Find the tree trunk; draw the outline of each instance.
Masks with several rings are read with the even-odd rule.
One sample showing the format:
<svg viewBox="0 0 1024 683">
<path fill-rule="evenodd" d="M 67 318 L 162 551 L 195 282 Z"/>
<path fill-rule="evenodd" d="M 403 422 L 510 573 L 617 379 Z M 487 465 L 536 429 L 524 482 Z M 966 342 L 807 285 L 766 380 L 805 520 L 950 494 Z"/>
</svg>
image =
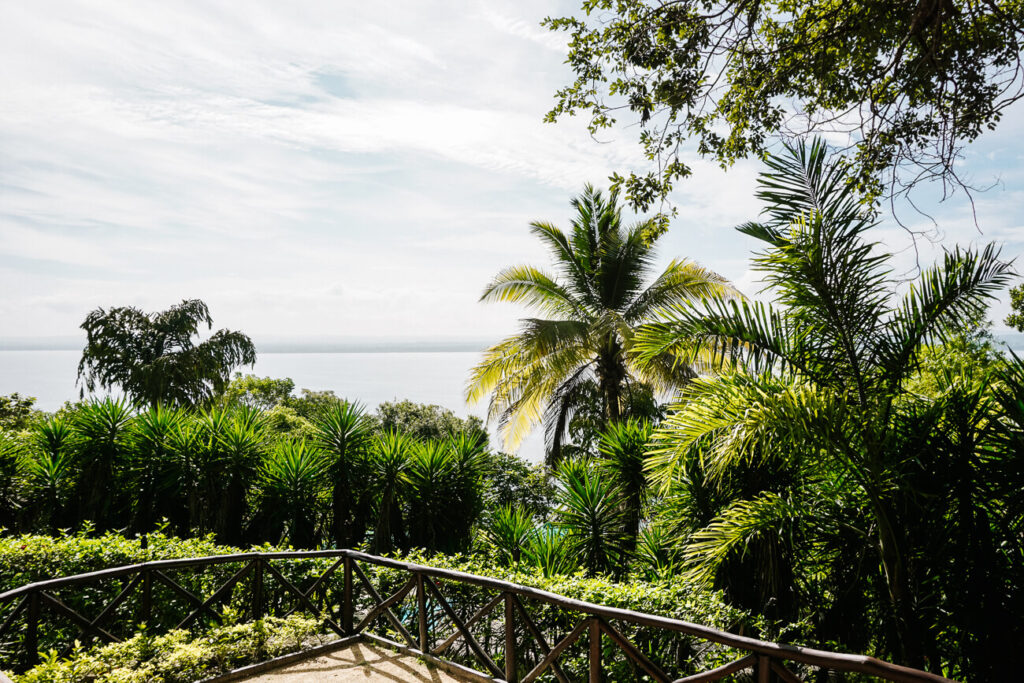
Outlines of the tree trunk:
<svg viewBox="0 0 1024 683">
<path fill-rule="evenodd" d="M 627 374 L 621 358 L 621 347 L 615 337 L 611 337 L 606 341 L 604 349 L 598 360 L 596 371 L 598 377 L 599 389 L 602 399 L 604 416 L 606 425 L 620 421 L 622 417 L 621 401 L 622 395 L 622 386 Z"/>
<path fill-rule="evenodd" d="M 901 647 L 903 664 L 919 669 L 924 668 L 924 635 L 920 621 L 914 611 L 913 598 L 909 583 L 905 560 L 905 549 L 893 522 L 894 517 L 891 505 L 879 501 L 876 505 L 876 517 L 879 527 L 879 544 L 888 592 L 892 606 Z"/>
</svg>

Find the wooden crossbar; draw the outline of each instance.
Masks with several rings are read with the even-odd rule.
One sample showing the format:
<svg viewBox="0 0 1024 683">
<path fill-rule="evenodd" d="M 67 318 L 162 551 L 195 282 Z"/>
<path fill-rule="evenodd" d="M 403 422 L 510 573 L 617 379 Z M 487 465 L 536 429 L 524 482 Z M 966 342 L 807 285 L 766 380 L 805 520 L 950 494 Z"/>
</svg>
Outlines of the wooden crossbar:
<svg viewBox="0 0 1024 683">
<path fill-rule="evenodd" d="M 647 673 L 653 678 L 660 683 L 668 683 L 671 681 L 670 677 L 666 674 L 632 643 L 616 629 L 603 620 L 599 620 L 602 629 L 626 654 L 630 659 L 636 663 Z"/>
<path fill-rule="evenodd" d="M 537 626 L 517 596 L 513 595 L 514 606 L 520 615 L 531 635 L 545 657 L 551 652 L 551 648 L 541 630 Z M 557 662 L 553 661 L 551 666 L 554 674 L 561 683 L 569 683 L 568 677 L 566 676 Z"/>
<path fill-rule="evenodd" d="M 456 613 L 441 593 L 432 579 L 426 578 L 425 583 L 438 600 L 443 610 L 452 621 L 478 659 L 498 677 L 502 677 L 504 672 L 493 660 L 479 644 L 466 625 Z"/>
<path fill-rule="evenodd" d="M 532 670 L 524 677 L 522 683 L 531 683 L 539 677 L 562 653 L 567 648 L 578 640 L 584 631 L 590 628 L 593 617 L 582 620 L 571 632 L 555 645 L 543 660 Z"/>
<path fill-rule="evenodd" d="M 470 617 L 465 623 L 466 628 L 470 628 L 474 625 L 481 619 L 492 611 L 497 604 L 502 601 L 503 595 L 497 595 L 489 601 Z M 448 636 L 448 638 L 432 650 L 432 654 L 436 656 L 441 654 L 449 648 L 461 635 L 461 631 L 457 628 Z"/>
<path fill-rule="evenodd" d="M 307 593 L 302 591 L 289 581 L 278 569 L 274 567 L 268 562 L 264 566 L 290 592 L 296 596 L 307 608 L 310 612 L 319 617 L 333 630 L 341 637 L 346 635 L 341 627 L 328 617 L 321 614 L 321 610 L 310 601 Z"/>
<path fill-rule="evenodd" d="M 109 642 L 121 642 L 121 639 L 117 637 L 98 626 L 94 625 L 92 621 L 86 618 L 65 604 L 55 596 L 44 591 L 39 594 L 43 601 L 56 611 L 69 618 L 85 632 L 91 632 L 95 635 Z"/>
</svg>

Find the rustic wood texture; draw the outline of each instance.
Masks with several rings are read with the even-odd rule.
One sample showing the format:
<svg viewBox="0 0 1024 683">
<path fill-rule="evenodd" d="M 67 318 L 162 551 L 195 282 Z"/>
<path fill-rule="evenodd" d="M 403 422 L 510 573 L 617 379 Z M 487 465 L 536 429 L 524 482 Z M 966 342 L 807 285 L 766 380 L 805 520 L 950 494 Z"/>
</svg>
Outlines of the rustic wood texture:
<svg viewBox="0 0 1024 683">
<path fill-rule="evenodd" d="M 304 611 L 324 619 L 327 626 L 340 635 L 377 637 L 366 630 L 382 615 L 407 642 L 410 650 L 433 656 L 446 652 L 459 638 L 486 669 L 501 681 L 529 683 L 550 668 L 560 683 L 570 680 L 559 665 L 560 656 L 587 631 L 590 681 L 602 679 L 602 635 L 607 635 L 630 662 L 656 681 L 670 680 L 661 667 L 609 622 L 613 621 L 672 632 L 749 653 L 732 663 L 678 679 L 674 683 L 693 683 L 718 680 L 743 669 L 753 669 L 756 680 L 800 681 L 784 662 L 793 662 L 839 672 L 857 672 L 900 683 L 951 683 L 941 676 L 889 663 L 872 657 L 837 653 L 763 641 L 680 620 L 593 604 L 496 579 L 374 556 L 351 550 L 250 553 L 156 561 L 41 581 L 0 593 L 0 606 L 13 606 L 0 626 L 0 636 L 21 632 L 19 661 L 29 666 L 37 661 L 41 619 L 50 613 L 72 621 L 84 635 L 116 643 L 117 625 L 105 627 L 128 597 L 138 593 L 138 608 L 129 628 L 151 619 L 154 581 L 161 583 L 193 608 L 177 627 L 185 627 L 204 616 L 220 622 L 222 605 L 239 582 L 250 591 L 248 611 L 256 618 L 275 608 L 266 600 L 275 583 L 279 594 L 293 599 L 291 612 Z M 92 618 L 55 597 L 58 590 L 110 581 L 123 581 L 123 588 Z M 525 609 L 526 600 L 584 616 L 575 628 L 552 647 Z M 169 570 L 196 570 L 234 563 L 243 565 L 206 599 L 194 593 L 167 575 Z M 464 622 L 437 586 L 437 580 L 475 587 L 497 593 Z M 271 561 L 305 560 L 330 557 L 336 560 L 306 591 L 292 583 Z M 402 588 L 383 599 L 361 568 L 360 563 L 398 570 L 409 576 Z M 324 604 L 328 583 L 340 567 L 343 575 L 340 625 Z M 392 610 L 415 588 L 417 633 L 413 634 Z M 357 579 L 375 603 L 357 624 L 353 625 Z M 490 635 L 482 643 L 471 630 L 483 622 L 489 635 L 493 623 L 503 633 L 489 653 Z M 519 676 L 518 659 L 523 652 L 528 659 L 538 652 L 541 660 L 525 675 Z M 431 648 L 431 628 L 454 629 L 438 647 Z M 494 616 L 493 611 L 499 602 L 504 602 L 504 615 Z M 504 668 L 494 663 L 497 654 L 504 654 Z"/>
</svg>

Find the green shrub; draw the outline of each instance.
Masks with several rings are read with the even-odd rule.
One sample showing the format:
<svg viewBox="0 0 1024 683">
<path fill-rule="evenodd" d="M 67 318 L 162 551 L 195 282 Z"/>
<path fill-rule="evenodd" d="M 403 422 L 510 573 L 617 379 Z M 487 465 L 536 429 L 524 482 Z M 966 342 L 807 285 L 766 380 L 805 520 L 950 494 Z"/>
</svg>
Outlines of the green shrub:
<svg viewBox="0 0 1024 683">
<path fill-rule="evenodd" d="M 134 564 L 151 560 L 199 557 L 240 552 L 237 548 L 215 544 L 212 535 L 199 538 L 181 539 L 158 533 L 149 534 L 149 549 L 143 549 L 139 538 L 127 538 L 112 531 L 99 536 L 89 536 L 90 528 L 73 535 L 49 536 L 33 534 L 0 537 L 0 592 L 38 581 L 90 572 L 105 568 Z"/>
<path fill-rule="evenodd" d="M 15 679 L 16 683 L 71 683 L 86 680 L 98 683 L 184 683 L 210 677 L 244 665 L 262 661 L 323 643 L 334 638 L 323 635 L 323 625 L 319 620 L 293 615 L 286 618 L 268 617 L 251 623 L 227 625 L 197 635 L 184 630 L 174 630 L 159 637 L 142 632 L 123 642 L 87 649 L 77 648 L 68 658 L 60 659 L 54 650 L 44 657 L 42 663 Z"/>
</svg>

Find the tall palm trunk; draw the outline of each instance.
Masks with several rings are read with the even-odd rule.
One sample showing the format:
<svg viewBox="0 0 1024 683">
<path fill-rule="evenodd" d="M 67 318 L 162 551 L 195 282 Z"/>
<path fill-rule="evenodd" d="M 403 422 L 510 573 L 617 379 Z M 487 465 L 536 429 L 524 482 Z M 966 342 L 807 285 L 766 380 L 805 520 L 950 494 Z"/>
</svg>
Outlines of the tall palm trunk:
<svg viewBox="0 0 1024 683">
<path fill-rule="evenodd" d="M 597 367 L 598 382 L 603 405 L 603 410 L 605 425 L 616 423 L 622 419 L 622 390 L 627 374 L 621 355 L 621 347 L 614 338 L 609 338 L 604 351 L 601 355 Z"/>
</svg>

